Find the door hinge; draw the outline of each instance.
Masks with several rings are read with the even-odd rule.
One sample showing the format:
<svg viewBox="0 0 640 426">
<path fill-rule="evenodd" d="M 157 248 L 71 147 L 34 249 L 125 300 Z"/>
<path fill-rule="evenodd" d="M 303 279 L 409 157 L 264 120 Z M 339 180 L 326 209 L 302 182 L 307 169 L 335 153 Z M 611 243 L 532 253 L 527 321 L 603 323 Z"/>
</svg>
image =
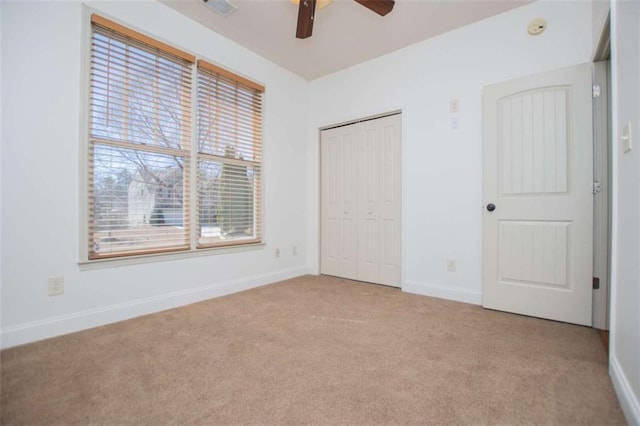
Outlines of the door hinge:
<svg viewBox="0 0 640 426">
<path fill-rule="evenodd" d="M 597 277 L 593 277 L 593 289 L 600 289 L 600 279 Z"/>
<path fill-rule="evenodd" d="M 599 194 L 601 192 L 602 188 L 602 186 L 600 182 L 599 181 L 595 181 L 593 184 L 593 188 L 592 193 L 595 195 Z"/>
<path fill-rule="evenodd" d="M 601 93 L 601 90 L 600 85 L 596 84 L 595 83 L 592 87 L 592 97 L 595 98 L 599 97 Z"/>
</svg>

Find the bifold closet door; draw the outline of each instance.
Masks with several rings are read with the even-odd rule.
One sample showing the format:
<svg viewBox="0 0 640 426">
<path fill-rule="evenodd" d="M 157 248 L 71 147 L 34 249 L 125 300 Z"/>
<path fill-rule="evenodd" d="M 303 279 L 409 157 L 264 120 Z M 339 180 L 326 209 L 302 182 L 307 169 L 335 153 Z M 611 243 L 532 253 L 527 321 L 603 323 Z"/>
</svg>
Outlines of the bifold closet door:
<svg viewBox="0 0 640 426">
<path fill-rule="evenodd" d="M 321 131 L 321 184 L 322 188 L 321 237 L 321 273 L 400 287 L 401 238 L 401 115 L 396 115 Z"/>
<path fill-rule="evenodd" d="M 400 133 L 401 123 L 400 114 L 358 123 L 359 144 L 358 191 L 358 265 L 357 274 L 358 280 L 400 287 L 401 229 L 401 138 Z"/>
<path fill-rule="evenodd" d="M 357 134 L 355 126 L 346 126 L 322 131 L 321 136 L 322 195 L 321 246 L 321 273 L 353 279 L 357 279 L 357 262 L 358 258 L 357 247 L 358 240 L 357 211 L 358 206 L 357 191 L 358 180 L 357 167 Z"/>
</svg>

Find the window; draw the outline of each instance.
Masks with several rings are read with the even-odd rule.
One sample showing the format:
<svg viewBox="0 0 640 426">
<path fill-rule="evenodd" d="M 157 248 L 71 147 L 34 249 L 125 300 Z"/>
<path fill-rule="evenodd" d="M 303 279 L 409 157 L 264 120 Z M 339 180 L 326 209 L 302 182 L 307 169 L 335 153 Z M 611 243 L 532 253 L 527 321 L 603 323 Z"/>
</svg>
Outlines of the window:
<svg viewBox="0 0 640 426">
<path fill-rule="evenodd" d="M 260 198 L 261 184 L 261 108 L 262 90 L 254 83 L 235 80 L 224 70 L 204 61 L 200 60 L 198 64 L 197 103 L 197 145 L 199 232 L 198 247 L 249 241 L 259 242 L 261 234 L 260 215 L 253 212 L 261 212 Z"/>
<path fill-rule="evenodd" d="M 261 108 L 263 87 L 193 56 L 93 14 L 92 21 L 88 174 L 88 251 L 90 259 L 96 259 L 262 242 L 261 140 L 262 118 Z M 193 129 L 193 93 L 195 86 L 196 129 Z M 194 82 L 194 66 L 198 77 Z"/>
</svg>

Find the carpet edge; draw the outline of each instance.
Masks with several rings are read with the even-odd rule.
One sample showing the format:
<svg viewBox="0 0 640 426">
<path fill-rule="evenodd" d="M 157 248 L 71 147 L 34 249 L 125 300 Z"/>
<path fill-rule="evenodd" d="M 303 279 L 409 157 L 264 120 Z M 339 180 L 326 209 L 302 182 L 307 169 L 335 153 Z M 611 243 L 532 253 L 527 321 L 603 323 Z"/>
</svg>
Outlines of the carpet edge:
<svg viewBox="0 0 640 426">
<path fill-rule="evenodd" d="M 411 281 L 405 281 L 402 285 L 402 291 L 415 294 L 433 297 L 455 301 L 477 305 L 481 305 L 481 293 L 458 287 L 448 286 Z"/>
<path fill-rule="evenodd" d="M 247 277 L 240 279 L 216 283 L 182 291 L 173 292 L 141 299 L 86 310 L 66 315 L 52 317 L 5 327 L 0 332 L 0 349 L 5 349 L 58 336 L 118 322 L 210 299 L 227 295 L 299 276 L 309 274 L 309 268 L 305 266 L 281 270 L 275 272 Z"/>
</svg>

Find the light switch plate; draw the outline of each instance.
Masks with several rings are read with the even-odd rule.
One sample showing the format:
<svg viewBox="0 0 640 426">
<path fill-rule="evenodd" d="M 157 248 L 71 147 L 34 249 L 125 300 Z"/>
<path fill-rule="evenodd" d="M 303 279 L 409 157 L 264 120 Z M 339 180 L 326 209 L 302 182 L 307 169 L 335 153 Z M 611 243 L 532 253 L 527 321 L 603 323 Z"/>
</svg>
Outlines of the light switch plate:
<svg viewBox="0 0 640 426">
<path fill-rule="evenodd" d="M 632 149 L 632 141 L 631 126 L 631 122 L 628 122 L 622 131 L 621 137 L 623 148 L 623 152 L 626 153 L 630 152 Z"/>
<path fill-rule="evenodd" d="M 450 272 L 456 272 L 457 267 L 455 259 L 447 259 L 447 271 Z"/>
<path fill-rule="evenodd" d="M 451 99 L 449 103 L 450 109 L 450 113 L 455 113 L 459 112 L 459 100 L 457 99 Z"/>
</svg>

